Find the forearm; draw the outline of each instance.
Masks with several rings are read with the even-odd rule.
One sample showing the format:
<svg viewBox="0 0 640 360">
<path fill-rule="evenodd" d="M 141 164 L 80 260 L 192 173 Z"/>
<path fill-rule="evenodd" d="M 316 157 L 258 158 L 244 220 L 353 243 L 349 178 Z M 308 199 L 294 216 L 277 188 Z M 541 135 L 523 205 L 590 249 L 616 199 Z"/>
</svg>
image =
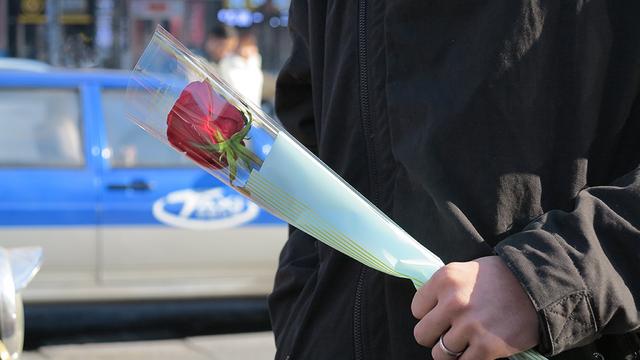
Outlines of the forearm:
<svg viewBox="0 0 640 360">
<path fill-rule="evenodd" d="M 640 258 L 640 170 L 636 169 L 610 186 L 594 187 L 582 191 L 577 198 L 575 207 L 572 212 L 551 211 L 528 226 L 525 230 L 502 241 L 496 248 L 496 252 L 518 278 L 530 297 L 539 314 L 541 322 L 541 351 L 552 354 L 588 343 L 605 334 L 621 334 L 639 328 L 640 279 L 637 271 Z"/>
</svg>

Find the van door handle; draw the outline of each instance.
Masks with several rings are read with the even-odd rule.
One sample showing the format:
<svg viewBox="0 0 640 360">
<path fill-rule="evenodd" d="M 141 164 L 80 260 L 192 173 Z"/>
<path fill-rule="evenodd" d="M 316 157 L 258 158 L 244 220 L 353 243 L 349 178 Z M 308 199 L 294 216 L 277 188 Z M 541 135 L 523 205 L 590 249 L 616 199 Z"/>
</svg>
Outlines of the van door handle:
<svg viewBox="0 0 640 360">
<path fill-rule="evenodd" d="M 108 184 L 107 189 L 111 191 L 123 191 L 127 190 L 142 191 L 148 191 L 152 188 L 146 181 L 142 180 L 134 180 L 128 184 L 116 183 Z"/>
</svg>

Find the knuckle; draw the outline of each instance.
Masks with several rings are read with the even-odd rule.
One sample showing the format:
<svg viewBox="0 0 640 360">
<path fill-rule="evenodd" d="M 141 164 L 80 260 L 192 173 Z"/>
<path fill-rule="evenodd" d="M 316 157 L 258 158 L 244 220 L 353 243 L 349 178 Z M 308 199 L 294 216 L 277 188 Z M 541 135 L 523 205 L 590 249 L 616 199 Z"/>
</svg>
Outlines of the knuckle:
<svg viewBox="0 0 640 360">
<path fill-rule="evenodd" d="M 417 289 L 416 294 L 417 295 L 424 295 L 427 291 L 428 293 L 428 285 L 432 280 L 431 278 L 429 281 Z M 414 296 L 414 300 L 415 298 L 417 296 Z"/>
<path fill-rule="evenodd" d="M 455 266 L 451 264 L 447 264 L 438 271 L 438 275 L 440 279 L 440 280 L 445 281 L 453 279 L 456 271 Z"/>
<path fill-rule="evenodd" d="M 413 297 L 411 305 L 412 310 L 417 309 L 415 310 L 419 310 L 419 306 L 426 298 L 427 300 L 429 296 L 428 292 L 430 291 L 426 287 L 425 285 L 417 290 Z"/>
<path fill-rule="evenodd" d="M 449 273 L 450 275 L 451 269 L 451 268 L 449 264 L 445 265 L 435 272 L 434 276 L 432 276 L 436 279 L 441 279 L 447 277 Z"/>
<path fill-rule="evenodd" d="M 431 351 L 432 358 L 435 360 L 445 360 L 440 351 L 438 351 L 437 347 L 433 347 Z"/>
<path fill-rule="evenodd" d="M 412 314 L 416 319 L 420 319 L 425 313 L 425 305 L 427 297 L 424 291 L 418 291 L 414 296 L 411 303 L 410 307 Z"/>
<path fill-rule="evenodd" d="M 420 314 L 416 300 L 415 301 L 415 297 L 411 304 L 411 311 L 414 318 L 418 319 L 420 318 Z"/>
<path fill-rule="evenodd" d="M 456 287 L 460 285 L 461 273 L 458 263 L 451 263 L 442 268 L 439 272 L 439 276 L 438 281 L 441 286 Z"/>
<path fill-rule="evenodd" d="M 458 312 L 463 311 L 467 309 L 469 305 L 469 300 L 463 296 L 459 294 L 453 294 L 447 299 L 445 304 L 450 311 L 453 311 Z"/>
<path fill-rule="evenodd" d="M 413 330 L 414 337 L 417 343 L 423 346 L 428 346 L 427 342 L 425 338 L 422 333 L 421 326 L 420 328 L 419 324 L 414 327 L 414 332 Z"/>
<path fill-rule="evenodd" d="M 411 313 L 412 311 L 412 315 L 415 319 L 419 320 L 422 318 L 420 318 L 420 314 L 412 305 Z"/>
</svg>

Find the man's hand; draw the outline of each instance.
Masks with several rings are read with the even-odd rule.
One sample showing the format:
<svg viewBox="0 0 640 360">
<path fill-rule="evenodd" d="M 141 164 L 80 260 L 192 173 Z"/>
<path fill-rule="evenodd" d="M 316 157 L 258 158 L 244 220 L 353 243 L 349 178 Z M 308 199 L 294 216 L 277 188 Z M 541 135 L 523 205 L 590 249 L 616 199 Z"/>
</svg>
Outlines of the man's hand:
<svg viewBox="0 0 640 360">
<path fill-rule="evenodd" d="M 532 303 L 516 278 L 498 256 L 491 256 L 464 263 L 450 263 L 438 271 L 414 296 L 411 308 L 413 315 L 420 320 L 413 331 L 418 344 L 433 348 L 432 355 L 435 360 L 452 360 L 452 356 L 445 353 L 440 345 L 435 345 L 443 334 L 443 342 L 450 351 L 457 352 L 465 351 L 459 359 L 464 360 L 486 360 L 506 357 L 534 347 L 538 342 L 538 318 Z"/>
</svg>

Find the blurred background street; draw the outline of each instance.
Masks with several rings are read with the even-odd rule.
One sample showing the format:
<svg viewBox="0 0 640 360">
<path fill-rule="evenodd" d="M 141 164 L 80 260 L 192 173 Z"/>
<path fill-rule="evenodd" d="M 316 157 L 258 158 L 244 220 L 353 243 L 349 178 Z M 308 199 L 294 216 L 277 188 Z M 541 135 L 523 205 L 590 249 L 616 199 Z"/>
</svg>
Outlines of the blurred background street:
<svg viewBox="0 0 640 360">
<path fill-rule="evenodd" d="M 273 335 L 269 332 L 235 335 L 225 335 L 196 337 L 179 340 L 155 341 L 100 344 L 51 346 L 41 348 L 38 352 L 28 352 L 23 355 L 23 360 L 110 360 L 116 358 L 120 360 L 159 359 L 208 360 L 234 359 L 239 360 L 273 360 L 275 355 L 275 349 Z"/>
<path fill-rule="evenodd" d="M 5 131 L 0 132 L 0 248 L 42 247 L 44 261 L 40 272 L 23 292 L 26 359 L 149 359 L 162 358 L 201 359 L 272 359 L 275 353 L 265 298 L 271 289 L 279 252 L 287 237 L 287 226 L 146 133 L 125 117 L 129 74 L 157 26 L 163 26 L 205 62 L 209 63 L 214 72 L 266 113 L 274 116 L 275 77 L 289 55 L 291 45 L 287 28 L 289 0 L 0 0 L 0 125 Z"/>
</svg>

